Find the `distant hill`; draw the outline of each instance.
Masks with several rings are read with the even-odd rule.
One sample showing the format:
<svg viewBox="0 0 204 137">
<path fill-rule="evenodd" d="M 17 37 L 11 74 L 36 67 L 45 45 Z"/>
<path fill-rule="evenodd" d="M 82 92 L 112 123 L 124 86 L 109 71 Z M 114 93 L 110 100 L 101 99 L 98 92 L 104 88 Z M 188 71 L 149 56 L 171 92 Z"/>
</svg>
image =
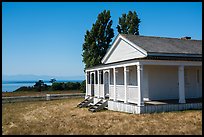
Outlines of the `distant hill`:
<svg viewBox="0 0 204 137">
<path fill-rule="evenodd" d="M 42 80 L 50 80 L 51 78 L 55 78 L 57 80 L 85 80 L 85 76 L 55 76 L 39 75 L 2 75 L 2 81 L 36 81 L 41 79 Z"/>
</svg>

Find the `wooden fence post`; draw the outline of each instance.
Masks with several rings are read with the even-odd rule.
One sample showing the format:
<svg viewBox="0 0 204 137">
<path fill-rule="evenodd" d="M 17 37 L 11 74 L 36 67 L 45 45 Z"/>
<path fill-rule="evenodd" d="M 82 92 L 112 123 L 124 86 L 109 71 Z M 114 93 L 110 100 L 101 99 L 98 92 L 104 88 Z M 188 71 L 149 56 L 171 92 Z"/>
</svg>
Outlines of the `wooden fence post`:
<svg viewBox="0 0 204 137">
<path fill-rule="evenodd" d="M 46 98 L 47 102 L 49 100 L 51 100 L 51 95 L 50 94 L 46 94 Z"/>
</svg>

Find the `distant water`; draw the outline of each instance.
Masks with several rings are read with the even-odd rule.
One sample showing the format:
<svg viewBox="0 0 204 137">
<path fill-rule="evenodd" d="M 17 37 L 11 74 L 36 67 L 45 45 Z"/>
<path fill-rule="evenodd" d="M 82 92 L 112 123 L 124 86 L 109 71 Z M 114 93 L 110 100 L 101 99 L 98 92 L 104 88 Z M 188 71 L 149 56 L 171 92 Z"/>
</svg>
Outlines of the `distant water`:
<svg viewBox="0 0 204 137">
<path fill-rule="evenodd" d="M 19 88 L 23 86 L 34 86 L 36 81 L 2 81 L 2 92 L 12 92 Z M 58 80 L 55 82 L 80 82 L 80 84 L 83 80 Z M 53 84 L 48 81 L 44 81 L 45 84 L 49 85 Z"/>
</svg>

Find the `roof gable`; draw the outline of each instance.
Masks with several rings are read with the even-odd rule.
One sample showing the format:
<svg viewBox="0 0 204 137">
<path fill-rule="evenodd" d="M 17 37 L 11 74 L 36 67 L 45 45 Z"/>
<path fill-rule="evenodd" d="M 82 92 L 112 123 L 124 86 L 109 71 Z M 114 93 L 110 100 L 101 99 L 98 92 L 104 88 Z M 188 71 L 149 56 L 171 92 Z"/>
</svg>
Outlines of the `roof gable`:
<svg viewBox="0 0 204 137">
<path fill-rule="evenodd" d="M 111 47 L 108 51 L 104 57 L 102 61 L 102 63 L 106 64 L 111 63 L 127 60 L 138 58 L 143 58 L 147 56 L 147 55 L 146 51 L 134 44 L 130 41 L 126 39 L 125 39 L 120 35 L 118 35 L 113 43 Z"/>
</svg>

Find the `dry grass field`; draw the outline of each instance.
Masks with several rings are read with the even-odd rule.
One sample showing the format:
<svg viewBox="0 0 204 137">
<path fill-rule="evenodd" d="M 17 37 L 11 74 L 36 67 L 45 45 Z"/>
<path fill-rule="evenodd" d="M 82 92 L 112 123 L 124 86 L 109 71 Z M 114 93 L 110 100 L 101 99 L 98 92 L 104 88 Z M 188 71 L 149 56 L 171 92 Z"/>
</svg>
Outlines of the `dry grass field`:
<svg viewBox="0 0 204 137">
<path fill-rule="evenodd" d="M 79 102 L 83 100 L 82 98 L 76 98 L 74 99 L 68 99 L 49 101 L 22 102 L 14 103 L 2 104 L 2 134 L 4 135 L 19 134 L 28 135 L 32 134 L 39 135 L 39 134 L 44 135 L 74 135 L 79 135 L 77 134 L 85 135 L 89 134 L 94 135 L 121 135 L 125 135 L 129 134 L 138 135 L 140 134 L 145 135 L 156 135 L 161 134 L 172 135 L 176 134 L 180 135 L 185 134 L 202 135 L 202 110 L 196 110 L 177 112 L 146 114 L 137 115 L 135 114 L 130 114 L 119 112 L 115 112 L 107 110 L 102 111 L 93 113 L 89 112 L 87 108 L 77 108 L 76 106 Z"/>
</svg>

